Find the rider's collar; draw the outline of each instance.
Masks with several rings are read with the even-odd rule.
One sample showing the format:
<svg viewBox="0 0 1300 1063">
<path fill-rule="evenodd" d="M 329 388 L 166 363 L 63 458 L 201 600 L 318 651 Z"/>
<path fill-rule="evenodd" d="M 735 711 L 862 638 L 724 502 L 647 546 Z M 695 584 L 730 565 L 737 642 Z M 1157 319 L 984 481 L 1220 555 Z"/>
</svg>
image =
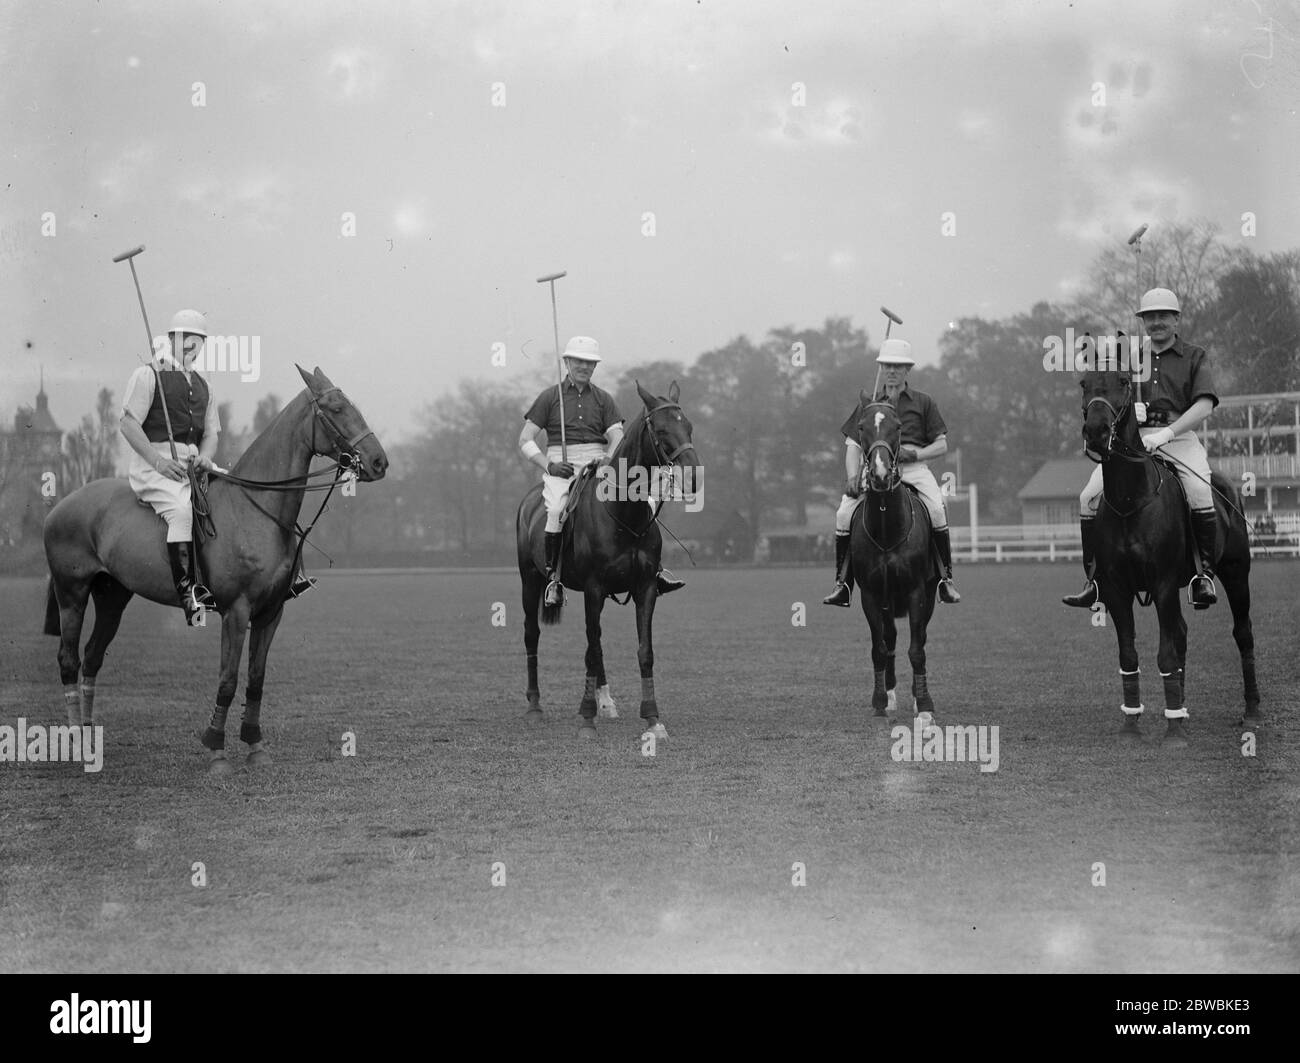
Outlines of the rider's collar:
<svg viewBox="0 0 1300 1063">
<path fill-rule="evenodd" d="M 193 362 L 187 370 L 183 363 L 178 363 L 170 351 L 163 351 L 155 356 L 155 363 L 159 369 L 166 370 L 176 370 L 187 372 L 193 370 Z"/>
</svg>

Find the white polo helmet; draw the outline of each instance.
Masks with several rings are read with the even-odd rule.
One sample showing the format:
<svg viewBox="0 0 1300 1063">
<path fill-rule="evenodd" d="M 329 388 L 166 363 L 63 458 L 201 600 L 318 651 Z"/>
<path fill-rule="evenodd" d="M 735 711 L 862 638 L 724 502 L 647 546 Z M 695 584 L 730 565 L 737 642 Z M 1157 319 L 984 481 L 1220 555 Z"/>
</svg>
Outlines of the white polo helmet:
<svg viewBox="0 0 1300 1063">
<path fill-rule="evenodd" d="M 1154 288 L 1149 290 L 1142 295 L 1137 313 L 1140 316 L 1148 312 L 1165 311 L 1181 312 L 1179 302 L 1173 291 L 1165 288 Z"/>
<path fill-rule="evenodd" d="M 208 334 L 206 328 L 206 317 L 202 312 L 192 309 L 183 309 L 174 316 L 167 330 L 168 334 L 183 333 L 199 335 L 206 338 Z"/>
<path fill-rule="evenodd" d="M 573 357 L 584 361 L 599 362 L 601 358 L 597 341 L 591 337 L 583 336 L 574 336 L 569 340 L 563 353 L 564 357 Z"/>
<path fill-rule="evenodd" d="M 915 364 L 915 360 L 911 355 L 911 344 L 904 339 L 885 339 L 876 360 L 879 365 L 902 365 L 911 366 Z"/>
</svg>

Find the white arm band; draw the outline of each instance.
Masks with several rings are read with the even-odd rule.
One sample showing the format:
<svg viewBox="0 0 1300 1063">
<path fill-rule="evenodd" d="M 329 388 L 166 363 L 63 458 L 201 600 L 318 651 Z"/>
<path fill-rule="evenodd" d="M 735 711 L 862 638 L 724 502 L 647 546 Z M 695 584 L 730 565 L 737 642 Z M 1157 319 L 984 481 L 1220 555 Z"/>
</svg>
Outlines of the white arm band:
<svg viewBox="0 0 1300 1063">
<path fill-rule="evenodd" d="M 535 456 L 542 456 L 542 451 L 535 440 L 529 439 L 520 448 L 521 452 L 525 458 L 531 462 Z"/>
</svg>

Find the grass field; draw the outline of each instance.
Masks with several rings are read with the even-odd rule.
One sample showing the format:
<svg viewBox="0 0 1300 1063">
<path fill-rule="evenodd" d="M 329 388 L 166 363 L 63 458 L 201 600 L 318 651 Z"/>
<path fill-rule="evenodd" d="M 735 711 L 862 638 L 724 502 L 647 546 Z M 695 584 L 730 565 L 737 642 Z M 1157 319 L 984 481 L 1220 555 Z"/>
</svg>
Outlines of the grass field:
<svg viewBox="0 0 1300 1063">
<path fill-rule="evenodd" d="M 542 637 L 542 695 L 549 722 L 532 729 L 523 722 L 525 679 L 517 577 L 505 572 L 323 575 L 319 590 L 289 606 L 272 654 L 262 718 L 276 766 L 263 773 L 243 768 L 235 704 L 229 736 L 236 773 L 211 779 L 195 734 L 211 711 L 220 630 L 185 630 L 179 612 L 134 601 L 100 677 L 96 719 L 106 727 L 104 770 L 92 775 L 77 765 L 0 764 L 0 969 L 7 971 L 441 971 L 448 970 L 877 971 L 1279 971 L 1300 969 L 1297 714 L 1300 563 L 1266 562 L 1254 569 L 1256 647 L 1266 714 L 1254 757 L 1242 756 L 1240 677 L 1226 605 L 1189 616 L 1189 747 L 1163 748 L 1153 612 L 1140 614 L 1146 742 L 1121 742 L 1115 634 L 1056 601 L 1078 585 L 1077 566 L 983 566 L 958 569 L 964 603 L 936 610 L 928 671 L 940 722 L 999 726 L 1000 770 L 982 774 L 974 764 L 894 763 L 888 725 L 870 719 L 867 629 L 861 612 L 822 608 L 828 573 L 820 569 L 687 572 L 688 589 L 661 601 L 656 618 L 657 689 L 669 738 L 641 755 L 633 613 L 611 604 L 605 614 L 606 660 L 623 719 L 598 721 L 598 742 L 575 741 L 584 647 L 580 603 Z M 53 639 L 41 635 L 43 581 L 0 582 L 0 724 L 63 722 Z M 900 643 L 900 720 L 911 722 L 910 676 Z M 356 757 L 341 757 L 342 735 L 356 733 Z M 807 626 L 792 625 L 794 602 L 807 602 Z M 505 602 L 505 627 L 493 626 L 494 602 Z"/>
</svg>

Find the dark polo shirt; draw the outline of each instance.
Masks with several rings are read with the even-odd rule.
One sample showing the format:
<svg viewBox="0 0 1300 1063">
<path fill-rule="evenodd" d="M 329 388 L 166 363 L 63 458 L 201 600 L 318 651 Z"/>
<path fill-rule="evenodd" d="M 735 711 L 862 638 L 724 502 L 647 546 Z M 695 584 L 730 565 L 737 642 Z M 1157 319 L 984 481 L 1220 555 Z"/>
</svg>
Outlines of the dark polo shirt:
<svg viewBox="0 0 1300 1063">
<path fill-rule="evenodd" d="M 926 393 L 911 389 L 905 383 L 900 392 L 896 408 L 901 425 L 900 444 L 916 447 L 928 446 L 947 431 L 945 423 L 934 400 Z M 864 406 L 861 401 L 841 427 L 841 434 L 857 443 L 857 426 L 863 415 Z M 877 401 L 886 401 L 883 389 L 877 396 Z"/>
<path fill-rule="evenodd" d="M 606 430 L 624 421 L 610 393 L 590 384 L 580 392 L 566 375 L 563 396 L 565 440 L 569 443 L 606 443 Z M 560 419 L 560 401 L 556 386 L 551 386 L 541 393 L 524 416 L 526 420 L 546 430 L 549 446 L 559 446 L 561 442 Z"/>
<path fill-rule="evenodd" d="M 1207 350 L 1176 337 L 1174 344 L 1163 352 L 1153 356 L 1150 378 L 1141 385 L 1143 398 L 1148 408 L 1148 415 L 1157 414 L 1171 422 L 1189 409 L 1199 397 L 1208 397 L 1216 407 L 1219 401 L 1215 388 L 1212 365 Z"/>
</svg>

